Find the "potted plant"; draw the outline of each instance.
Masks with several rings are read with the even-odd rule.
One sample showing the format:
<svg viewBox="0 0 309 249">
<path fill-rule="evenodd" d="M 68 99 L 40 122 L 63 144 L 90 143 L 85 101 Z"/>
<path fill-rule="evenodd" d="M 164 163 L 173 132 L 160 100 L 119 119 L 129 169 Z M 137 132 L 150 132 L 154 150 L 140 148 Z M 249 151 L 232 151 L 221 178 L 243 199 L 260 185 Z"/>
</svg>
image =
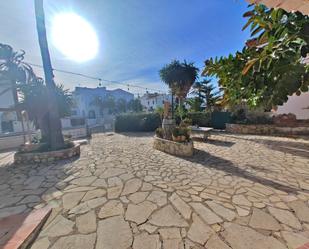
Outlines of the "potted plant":
<svg viewBox="0 0 309 249">
<path fill-rule="evenodd" d="M 173 129 L 172 136 L 173 141 L 178 142 L 185 142 L 189 141 L 190 137 L 189 130 L 187 127 L 176 127 Z"/>
<path fill-rule="evenodd" d="M 156 136 L 160 138 L 163 138 L 164 136 L 164 132 L 163 128 L 160 128 L 160 127 L 156 129 L 155 132 Z"/>
</svg>

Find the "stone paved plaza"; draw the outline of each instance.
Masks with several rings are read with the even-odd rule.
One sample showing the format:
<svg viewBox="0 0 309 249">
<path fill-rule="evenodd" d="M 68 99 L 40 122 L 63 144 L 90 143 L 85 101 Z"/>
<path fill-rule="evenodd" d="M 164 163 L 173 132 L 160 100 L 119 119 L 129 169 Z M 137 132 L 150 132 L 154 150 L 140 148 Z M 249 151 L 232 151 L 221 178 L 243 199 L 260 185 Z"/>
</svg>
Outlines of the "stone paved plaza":
<svg viewBox="0 0 309 249">
<path fill-rule="evenodd" d="M 191 248 L 226 249 L 274 249 L 297 248 L 309 242 L 309 141 L 283 138 L 256 136 L 242 136 L 220 133 L 213 135 L 207 143 L 195 141 L 195 155 L 191 158 L 179 158 L 152 149 L 152 134 L 95 134 L 89 144 L 82 146 L 82 153 L 80 158 L 55 164 L 45 165 L 14 165 L 10 163 L 12 154 L 8 153 L 0 154 L 1 161 L 0 174 L 0 217 L 41 207 L 48 204 L 54 208 L 51 215 L 31 248 L 36 249 L 127 249 L 187 249 Z"/>
</svg>

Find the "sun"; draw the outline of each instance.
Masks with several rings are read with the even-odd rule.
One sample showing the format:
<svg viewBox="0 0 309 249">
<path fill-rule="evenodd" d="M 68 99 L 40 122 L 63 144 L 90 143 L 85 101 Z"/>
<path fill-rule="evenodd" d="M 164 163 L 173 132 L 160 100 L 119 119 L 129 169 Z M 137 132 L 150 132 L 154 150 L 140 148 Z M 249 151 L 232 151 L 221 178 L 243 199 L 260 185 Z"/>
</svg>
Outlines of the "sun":
<svg viewBox="0 0 309 249">
<path fill-rule="evenodd" d="M 59 51 L 69 59 L 78 62 L 84 62 L 93 59 L 97 55 L 99 44 L 97 35 L 95 31 L 89 23 L 84 19 L 78 15 L 74 13 L 61 13 L 54 16 L 52 23 L 51 35 L 53 44 Z"/>
</svg>

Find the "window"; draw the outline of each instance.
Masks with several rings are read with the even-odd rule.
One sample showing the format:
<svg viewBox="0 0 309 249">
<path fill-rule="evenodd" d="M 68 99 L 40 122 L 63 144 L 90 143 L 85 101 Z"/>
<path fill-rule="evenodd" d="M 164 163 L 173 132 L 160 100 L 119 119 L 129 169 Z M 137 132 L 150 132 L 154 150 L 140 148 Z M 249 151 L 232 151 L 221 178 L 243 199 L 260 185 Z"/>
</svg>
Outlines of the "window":
<svg viewBox="0 0 309 249">
<path fill-rule="evenodd" d="M 85 119 L 83 118 L 73 118 L 75 119 L 71 119 L 71 126 L 73 127 L 80 126 L 84 126 L 85 124 Z"/>
<path fill-rule="evenodd" d="M 1 124 L 2 131 L 3 133 L 14 132 L 13 125 L 13 121 L 2 121 Z"/>
<path fill-rule="evenodd" d="M 94 110 L 90 110 L 88 114 L 88 118 L 91 119 L 95 119 L 96 117 L 95 111 Z"/>
</svg>

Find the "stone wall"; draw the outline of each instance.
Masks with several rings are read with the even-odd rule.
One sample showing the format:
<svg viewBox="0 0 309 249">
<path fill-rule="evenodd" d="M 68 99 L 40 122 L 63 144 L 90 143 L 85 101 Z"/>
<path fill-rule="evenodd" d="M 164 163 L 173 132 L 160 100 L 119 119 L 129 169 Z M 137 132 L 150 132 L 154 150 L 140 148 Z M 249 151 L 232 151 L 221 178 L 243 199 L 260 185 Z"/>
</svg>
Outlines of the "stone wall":
<svg viewBox="0 0 309 249">
<path fill-rule="evenodd" d="M 14 156 L 14 162 L 17 164 L 22 164 L 20 163 L 26 164 L 26 163 L 30 164 L 35 163 L 41 163 L 52 162 L 58 160 L 67 159 L 75 156 L 80 155 L 80 145 L 75 143 L 74 147 L 56 151 L 42 152 L 28 153 L 16 152 Z"/>
<path fill-rule="evenodd" d="M 170 154 L 180 156 L 192 156 L 194 151 L 193 141 L 188 142 L 184 143 L 175 142 L 170 140 L 163 139 L 156 137 L 154 137 L 153 148 Z"/>
<path fill-rule="evenodd" d="M 309 135 L 309 126 L 286 127 L 281 127 L 273 125 L 254 125 L 234 124 L 226 124 L 226 131 L 233 133 L 242 134 L 266 135 Z"/>
</svg>

